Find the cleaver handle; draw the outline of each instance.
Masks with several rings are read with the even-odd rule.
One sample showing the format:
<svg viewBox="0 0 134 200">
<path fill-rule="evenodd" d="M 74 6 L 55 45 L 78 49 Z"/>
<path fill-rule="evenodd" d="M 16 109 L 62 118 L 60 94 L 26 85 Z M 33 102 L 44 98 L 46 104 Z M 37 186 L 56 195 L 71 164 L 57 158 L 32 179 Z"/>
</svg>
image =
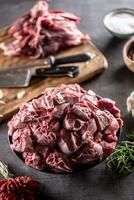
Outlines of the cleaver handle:
<svg viewBox="0 0 134 200">
<path fill-rule="evenodd" d="M 79 73 L 79 68 L 78 66 L 74 66 L 60 67 L 56 66 L 53 68 L 37 68 L 35 72 L 35 75 L 33 76 L 40 77 L 63 77 L 65 76 L 72 77 L 72 78 L 77 76 Z"/>
</svg>

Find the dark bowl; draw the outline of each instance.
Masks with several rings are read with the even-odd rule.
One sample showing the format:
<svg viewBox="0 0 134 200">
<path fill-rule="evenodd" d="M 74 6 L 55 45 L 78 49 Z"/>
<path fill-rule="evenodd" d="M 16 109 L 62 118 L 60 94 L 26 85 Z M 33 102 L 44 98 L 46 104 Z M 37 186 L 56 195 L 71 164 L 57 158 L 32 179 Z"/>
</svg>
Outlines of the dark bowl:
<svg viewBox="0 0 134 200">
<path fill-rule="evenodd" d="M 91 161 L 90 163 L 83 165 L 84 164 L 79 165 L 76 167 L 75 167 L 73 172 L 71 173 L 73 173 L 87 169 L 94 167 L 104 161 L 107 157 L 103 157 L 100 161 L 100 159 L 94 160 L 96 161 Z M 46 170 L 40 171 L 43 172 L 47 173 L 60 174 L 68 174 L 64 172 L 54 172 L 48 169 L 44 169 Z M 16 152 L 11 148 L 12 152 L 14 153 L 17 158 L 18 158 L 24 163 L 22 156 L 18 153 Z M 121 135 L 122 131 L 122 128 L 120 128 L 117 133 L 118 140 L 117 144 L 120 140 Z M 8 141 L 10 146 L 12 143 L 12 137 L 10 136 L 8 136 Z M 33 169 L 32 166 L 31 168 Z M 39 171 L 41 170 L 36 170 Z"/>
<path fill-rule="evenodd" d="M 83 164 L 76 166 L 78 167 L 72 168 L 74 169 L 72 173 L 73 173 L 87 169 L 94 167 L 104 161 L 107 157 L 103 157 L 102 159 L 98 159 L 90 162 L 90 163 L 83 165 Z M 54 172 L 49 169 L 44 169 L 46 170 L 42 170 L 40 171 L 46 173 L 61 174 L 69 174 L 71 173 L 61 172 Z M 22 157 L 19 153 L 16 152 L 11 148 L 13 152 L 17 157 L 18 158 L 24 163 L 24 161 Z M 118 140 L 117 144 L 119 141 L 121 136 L 122 130 L 122 128 L 120 128 L 117 133 Z M 8 136 L 8 141 L 10 146 L 12 143 L 12 136 Z M 102 97 L 98 95 L 97 94 L 98 99 L 101 99 Z M 37 98 L 41 96 L 43 95 L 38 95 L 40 96 L 34 97 Z M 30 167 L 30 168 L 34 169 L 31 167 Z M 41 170 L 36 170 L 39 171 Z"/>
</svg>

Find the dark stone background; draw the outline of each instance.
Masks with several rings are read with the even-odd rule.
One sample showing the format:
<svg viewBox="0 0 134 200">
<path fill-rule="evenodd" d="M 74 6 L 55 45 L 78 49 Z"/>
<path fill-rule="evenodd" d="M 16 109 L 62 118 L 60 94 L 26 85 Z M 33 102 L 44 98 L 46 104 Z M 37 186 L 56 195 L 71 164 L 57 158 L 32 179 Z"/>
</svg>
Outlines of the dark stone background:
<svg viewBox="0 0 134 200">
<path fill-rule="evenodd" d="M 134 122 L 131 117 L 127 114 L 126 105 L 126 98 L 134 88 L 134 75 L 124 65 L 122 57 L 122 50 L 126 40 L 120 40 L 113 37 L 103 26 L 103 19 L 104 15 L 113 9 L 125 7 L 134 8 L 134 0 L 61 0 L 52 0 L 50 4 L 52 8 L 65 9 L 72 12 L 81 17 L 81 22 L 80 27 L 82 31 L 91 35 L 92 40 L 95 44 L 104 54 L 108 60 L 109 64 L 109 68 L 103 74 L 83 83 L 82 86 L 87 89 L 91 89 L 100 95 L 105 97 L 109 97 L 116 101 L 122 112 L 122 114 L 125 124 L 123 131 L 123 135 L 129 131 L 134 129 Z M 12 152 L 8 144 L 7 135 L 7 128 L 5 123 L 0 128 L 0 160 L 6 161 L 12 168 L 16 175 L 29 175 L 39 180 L 42 184 L 42 191 L 45 195 L 46 199 L 59 200 L 130 200 L 134 200 L 134 172 L 128 176 L 123 178 L 118 178 L 110 174 L 110 172 L 106 172 L 105 167 L 105 162 L 91 169 L 70 175 L 58 175 L 45 173 L 36 171 L 30 168 L 25 167 L 23 163 L 19 160 L 16 157 Z M 1 28 L 9 24 L 25 11 L 33 5 L 34 1 L 28 0 L 0 0 L 0 26 Z"/>
</svg>

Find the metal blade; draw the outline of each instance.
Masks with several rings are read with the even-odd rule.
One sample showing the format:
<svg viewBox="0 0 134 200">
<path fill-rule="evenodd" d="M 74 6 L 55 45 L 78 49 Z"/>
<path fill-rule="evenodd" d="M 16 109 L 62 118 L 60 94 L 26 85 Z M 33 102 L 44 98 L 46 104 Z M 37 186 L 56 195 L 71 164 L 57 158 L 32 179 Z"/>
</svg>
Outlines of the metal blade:
<svg viewBox="0 0 134 200">
<path fill-rule="evenodd" d="M 15 71 L 11 73 L 11 72 L 4 73 L 0 73 L 0 88 L 12 88 L 23 87 L 27 87 L 29 85 L 32 75 L 31 70 L 18 70 L 20 71 Z"/>
<path fill-rule="evenodd" d="M 6 73 L 10 71 L 11 73 L 16 70 L 28 69 L 31 68 L 43 66 L 51 64 L 49 62 L 49 60 L 43 60 L 29 64 L 18 65 L 11 67 L 0 68 L 0 73 Z"/>
</svg>

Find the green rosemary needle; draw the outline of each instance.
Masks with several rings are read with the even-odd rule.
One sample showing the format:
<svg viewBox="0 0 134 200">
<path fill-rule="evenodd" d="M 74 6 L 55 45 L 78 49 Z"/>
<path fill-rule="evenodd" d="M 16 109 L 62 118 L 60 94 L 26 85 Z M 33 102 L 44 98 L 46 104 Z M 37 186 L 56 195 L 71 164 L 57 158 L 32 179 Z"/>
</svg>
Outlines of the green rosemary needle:
<svg viewBox="0 0 134 200">
<path fill-rule="evenodd" d="M 127 135 L 127 140 L 120 143 L 115 150 L 106 160 L 107 167 L 111 168 L 112 170 L 120 175 L 126 175 L 130 173 L 131 173 L 132 169 L 134 165 L 134 133 L 131 133 Z"/>
</svg>

